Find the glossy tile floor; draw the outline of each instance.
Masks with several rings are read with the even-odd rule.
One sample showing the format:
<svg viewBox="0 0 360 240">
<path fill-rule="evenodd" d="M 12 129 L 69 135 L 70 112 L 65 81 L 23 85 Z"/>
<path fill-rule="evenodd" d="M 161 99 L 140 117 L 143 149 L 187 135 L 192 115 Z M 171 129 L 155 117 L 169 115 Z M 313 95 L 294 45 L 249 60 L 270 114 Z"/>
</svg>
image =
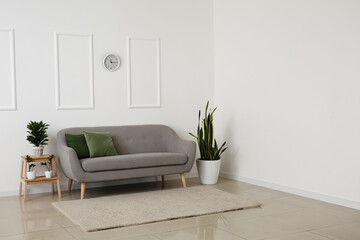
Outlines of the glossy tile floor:
<svg viewBox="0 0 360 240">
<path fill-rule="evenodd" d="M 264 205 L 260 208 L 169 221 L 89 233 L 83 231 L 52 207 L 51 203 L 58 200 L 57 196 L 49 193 L 29 195 L 29 200 L 25 203 L 18 197 L 0 197 L 0 240 L 37 239 L 65 240 L 70 239 L 96 239 L 107 240 L 111 239 L 148 240 L 159 240 L 163 239 L 176 240 L 190 240 L 194 239 L 201 240 L 221 239 L 230 240 L 253 240 L 258 239 L 281 240 L 360 240 L 360 211 L 302 197 L 249 184 L 226 179 L 220 179 L 218 184 L 212 187 L 236 194 L 240 197 L 256 200 Z M 85 197 L 90 198 L 110 195 L 159 190 L 162 185 L 158 182 L 88 189 Z M 74 190 L 70 195 L 64 191 L 62 201 L 78 199 L 80 194 L 78 190 Z M 166 181 L 165 189 L 181 188 L 181 180 Z M 199 185 L 198 178 L 186 179 L 189 187 Z"/>
</svg>

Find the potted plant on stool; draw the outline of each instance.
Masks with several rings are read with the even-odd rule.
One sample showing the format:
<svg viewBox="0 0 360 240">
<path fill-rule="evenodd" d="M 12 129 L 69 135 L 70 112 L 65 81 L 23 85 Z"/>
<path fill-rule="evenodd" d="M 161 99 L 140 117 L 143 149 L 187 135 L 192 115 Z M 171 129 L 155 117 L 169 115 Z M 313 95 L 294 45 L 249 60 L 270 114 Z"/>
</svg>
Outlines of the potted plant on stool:
<svg viewBox="0 0 360 240">
<path fill-rule="evenodd" d="M 26 155 L 26 160 L 28 165 L 27 178 L 30 179 L 35 179 L 36 175 L 36 171 L 35 173 L 34 168 L 36 165 L 34 164 L 30 162 L 32 162 L 32 158 L 28 155 Z"/>
<path fill-rule="evenodd" d="M 47 145 L 48 138 L 47 131 L 49 125 L 50 127 L 50 125 L 42 121 L 38 122 L 34 121 L 30 121 L 27 125 L 27 129 L 28 129 L 27 133 L 29 134 L 27 137 L 27 141 L 33 144 L 34 156 L 42 156 L 43 154 L 44 145 Z"/>
<path fill-rule="evenodd" d="M 47 169 L 49 171 L 45 171 L 45 177 L 48 178 L 52 178 L 52 172 L 53 172 L 50 168 L 54 155 L 50 155 L 48 159 L 49 160 L 45 162 L 41 162 L 41 165 L 44 165 Z"/>
<path fill-rule="evenodd" d="M 191 133 L 188 133 L 192 136 L 197 139 L 198 144 L 200 152 L 200 159 L 196 159 L 197 168 L 201 183 L 204 184 L 216 184 L 218 179 L 220 169 L 221 161 L 220 157 L 223 152 L 227 149 L 225 141 L 219 148 L 217 142 L 214 138 L 213 117 L 216 108 L 208 113 L 209 100 L 206 105 L 204 117 L 205 118 L 201 119 L 201 112 L 199 109 L 198 121 L 197 136 Z"/>
</svg>

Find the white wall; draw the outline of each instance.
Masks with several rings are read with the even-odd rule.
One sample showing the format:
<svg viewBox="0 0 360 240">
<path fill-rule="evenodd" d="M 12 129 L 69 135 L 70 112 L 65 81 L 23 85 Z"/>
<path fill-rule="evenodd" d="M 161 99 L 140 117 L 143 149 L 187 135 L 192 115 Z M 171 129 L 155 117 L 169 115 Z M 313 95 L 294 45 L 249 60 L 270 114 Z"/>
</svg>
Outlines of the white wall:
<svg viewBox="0 0 360 240">
<path fill-rule="evenodd" d="M 0 160 L 0 195 L 17 194 L 20 168 L 19 155 L 32 153 L 31 146 L 25 141 L 26 123 L 30 120 L 43 120 L 51 124 L 49 131 L 50 145 L 46 148 L 47 152 L 55 152 L 56 131 L 66 127 L 157 123 L 170 125 L 184 138 L 191 139 L 186 132 L 196 130 L 197 110 L 204 107 L 206 100 L 213 100 L 213 92 L 215 88 L 215 105 L 219 107 L 216 114 L 217 134 L 219 141 L 226 139 L 230 147 L 223 158 L 222 174 L 285 187 L 350 201 L 360 202 L 360 176 L 357 171 L 360 167 L 360 111 L 359 82 L 360 24 L 358 10 L 360 6 L 357 1 L 262 1 L 215 0 L 213 6 L 210 0 L 151 0 L 104 0 L 51 1 L 39 0 L 3 0 L 0 5 L 0 108 L 13 106 L 11 86 L 11 45 L 8 40 L 9 34 L 1 30 L 14 29 L 17 111 L 0 111 L 0 142 L 2 156 Z M 94 110 L 56 110 L 54 32 L 73 34 L 93 34 Z M 161 45 L 161 108 L 128 109 L 126 39 L 127 35 L 159 37 Z M 122 60 L 122 67 L 114 73 L 107 72 L 101 65 L 102 56 L 110 52 L 118 53 Z M 29 191 L 48 191 L 50 186 L 32 186 Z M 215 84 L 213 80 L 213 59 L 215 63 Z M 74 43 L 74 54 L 81 53 Z M 213 38 L 215 55 L 213 58 Z"/>
<path fill-rule="evenodd" d="M 207 0 L 151 0 L 66 0 L 58 1 L 36 0 L 2 0 L 0 6 L 0 29 L 15 29 L 15 52 L 17 96 L 17 111 L 0 111 L 0 144 L 1 148 L 0 169 L 0 195 L 17 194 L 19 182 L 20 166 L 20 155 L 32 153 L 31 145 L 26 142 L 26 123 L 30 120 L 43 120 L 51 125 L 49 129 L 50 141 L 45 151 L 51 153 L 55 151 L 56 134 L 58 130 L 66 127 L 157 123 L 172 126 L 182 138 L 191 139 L 187 132 L 195 130 L 197 122 L 197 112 L 208 99 L 213 100 L 212 11 L 212 2 Z M 93 34 L 94 110 L 57 110 L 55 95 L 55 67 L 54 32 L 69 34 Z M 161 72 L 161 108 L 128 109 L 126 39 L 126 35 L 154 36 L 160 38 Z M 107 72 L 100 63 L 105 54 L 113 52 L 120 55 L 123 63 L 117 72 Z M 49 191 L 51 186 L 30 186 L 29 191 L 39 190 Z M 82 53 L 76 44 L 66 50 L 73 51 L 76 58 Z M 0 79 L 0 87 L 7 86 L 10 92 L 9 77 Z M 7 58 L 0 58 L 0 66 L 9 66 Z M 12 104 L 8 97 L 3 100 L 5 105 Z M 9 54 L 9 47 L 0 47 L 0 50 L 5 49 L 5 54 Z M 89 62 L 88 54 L 84 54 L 84 61 Z M 7 69 L 3 74 L 2 76 L 11 76 Z M 89 65 L 80 63 L 81 68 Z M 6 37 L 2 42 L 8 43 Z"/>
<path fill-rule="evenodd" d="M 240 179 L 247 179 L 295 190 L 355 202 L 360 206 L 360 79 L 360 28 L 359 1 L 300 0 L 296 1 L 275 0 L 271 1 L 263 0 L 246 1 L 232 0 L 214 0 L 215 105 L 219 108 L 216 119 L 218 125 L 217 134 L 228 141 L 230 148 L 223 158 L 222 173 Z"/>
</svg>

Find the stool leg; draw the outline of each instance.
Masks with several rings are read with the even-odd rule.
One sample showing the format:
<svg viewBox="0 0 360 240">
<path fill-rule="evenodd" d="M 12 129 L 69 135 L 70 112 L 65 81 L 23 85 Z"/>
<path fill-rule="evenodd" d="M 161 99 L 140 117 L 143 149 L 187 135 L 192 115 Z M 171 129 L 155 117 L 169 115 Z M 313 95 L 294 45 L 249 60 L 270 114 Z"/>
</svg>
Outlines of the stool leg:
<svg viewBox="0 0 360 240">
<path fill-rule="evenodd" d="M 60 182 L 58 179 L 57 181 L 58 194 L 59 200 L 61 197 L 61 191 L 60 186 Z"/>
<path fill-rule="evenodd" d="M 70 193 L 71 192 L 72 184 L 72 179 L 69 178 L 68 183 L 68 192 Z"/>
<path fill-rule="evenodd" d="M 20 181 L 19 195 L 20 198 L 22 195 L 22 181 Z"/>
<path fill-rule="evenodd" d="M 23 159 L 21 163 L 21 167 L 20 182 L 19 193 L 19 197 L 21 197 L 22 193 L 22 181 L 21 180 L 24 176 L 23 177 L 24 168 L 24 164 Z"/>
<path fill-rule="evenodd" d="M 24 186 L 25 184 L 24 193 L 24 203 L 27 199 L 27 182 L 25 182 Z"/>
<path fill-rule="evenodd" d="M 162 188 L 164 188 L 165 182 L 165 175 L 163 175 L 161 176 L 162 182 Z"/>
</svg>

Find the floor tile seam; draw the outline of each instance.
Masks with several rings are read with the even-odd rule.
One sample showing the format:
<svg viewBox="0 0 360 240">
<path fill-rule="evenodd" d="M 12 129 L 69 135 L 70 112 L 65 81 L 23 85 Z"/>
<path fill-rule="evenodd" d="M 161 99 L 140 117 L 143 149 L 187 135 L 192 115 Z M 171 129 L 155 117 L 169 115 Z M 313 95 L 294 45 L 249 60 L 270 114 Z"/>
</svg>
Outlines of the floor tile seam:
<svg viewBox="0 0 360 240">
<path fill-rule="evenodd" d="M 150 235 L 150 237 L 151 237 L 158 240 L 163 240 L 163 239 L 159 237 L 154 234 Z M 147 235 L 146 234 L 146 236 L 147 236 Z"/>
<path fill-rule="evenodd" d="M 351 217 L 346 217 L 340 216 L 330 213 L 324 213 L 326 214 L 333 217 L 340 218 L 345 219 L 343 220 L 348 220 L 352 222 L 360 222 L 360 214 L 359 216 L 359 220 L 355 220 L 350 218 Z M 316 211 L 322 213 L 322 212 L 317 209 L 316 210 L 314 209 Z"/>
<path fill-rule="evenodd" d="M 268 215 L 264 216 L 260 215 L 258 216 L 250 217 L 250 219 L 244 219 L 236 220 L 232 220 L 232 223 L 235 223 L 239 222 L 244 223 L 250 222 L 259 219 L 259 220 L 262 219 L 273 216 L 276 216 L 276 214 L 274 215 Z M 284 225 L 285 225 L 289 227 L 294 227 L 304 231 L 308 230 L 307 229 L 296 226 L 286 223 L 278 223 Z"/>
<path fill-rule="evenodd" d="M 223 231 L 230 234 L 231 235 L 238 237 L 241 239 L 246 240 L 250 240 L 244 237 L 245 236 L 240 236 L 234 233 L 227 230 L 226 230 L 219 228 L 219 230 Z M 213 226 L 216 230 L 218 227 L 214 226 Z"/>
<path fill-rule="evenodd" d="M 251 188 L 246 187 L 236 186 L 233 188 L 237 188 L 237 190 L 247 191 L 254 190 L 258 190 L 261 188 L 257 187 L 249 187 Z M 225 187 L 229 187 L 229 186 L 225 186 Z M 232 186 L 230 186 L 230 187 L 234 187 Z"/>
<path fill-rule="evenodd" d="M 45 221 L 50 219 L 54 221 L 52 222 L 55 223 L 54 226 L 49 226 L 48 229 L 44 229 L 39 231 L 48 230 L 62 228 L 64 227 L 60 224 L 60 223 L 56 221 L 56 217 L 52 216 L 50 218 L 48 217 L 43 218 L 39 219 L 35 219 L 33 220 L 29 219 L 28 221 L 44 220 L 45 220 Z M 33 232 L 32 230 L 31 232 Z"/>
<path fill-rule="evenodd" d="M 19 219 L 14 218 L 11 220 L 18 220 L 16 221 L 22 224 L 26 224 L 34 222 L 36 222 L 38 223 L 42 221 L 52 221 L 53 224 L 54 222 L 54 228 L 56 228 L 55 226 L 59 225 L 59 226 L 63 227 L 54 219 L 57 217 L 52 216 L 40 217 L 36 216 L 38 217 L 26 218 L 28 219 L 22 218 L 17 218 Z M 51 228 L 52 228 L 52 226 L 48 226 Z"/>
<path fill-rule="evenodd" d="M 296 229 L 295 233 L 296 232 L 301 232 L 308 231 L 308 229 L 294 225 L 287 223 L 276 223 L 282 225 L 283 225 L 287 227 Z M 243 223 L 246 223 L 251 222 L 255 220 L 256 222 L 256 218 L 254 218 L 252 219 L 251 219 L 243 221 Z M 257 217 L 259 220 L 266 217 L 260 216 L 258 216 L 260 217 Z"/>
<path fill-rule="evenodd" d="M 333 240 L 337 240 L 328 236 L 325 236 L 319 233 L 315 232 L 312 231 L 314 230 L 308 230 L 310 231 L 306 231 L 308 232 L 315 235 L 326 238 L 326 239 Z"/>
<path fill-rule="evenodd" d="M 30 220 L 35 217 L 36 218 L 42 219 L 49 218 L 56 218 L 61 215 L 56 214 L 52 213 L 46 213 L 44 214 L 42 213 L 38 215 L 35 215 L 35 213 L 26 213 L 28 214 L 22 213 L 20 217 L 25 220 Z M 34 216 L 31 216 L 32 214 Z M 30 216 L 28 216 L 29 214 Z"/>
<path fill-rule="evenodd" d="M 264 204 L 270 204 L 268 203 L 267 202 L 271 201 L 273 203 L 281 205 L 285 205 L 284 204 L 282 201 L 281 203 L 282 199 L 285 197 L 280 197 L 282 198 L 272 199 L 264 199 L 261 201 L 265 202 Z M 289 203 L 291 204 L 286 203 L 284 203 L 292 207 L 304 208 L 303 207 L 297 206 L 293 204 Z M 286 201 L 286 200 L 282 200 L 284 201 Z"/>
<path fill-rule="evenodd" d="M 68 231 L 68 229 L 73 228 L 77 228 L 75 227 L 65 227 L 67 228 L 63 228 L 74 240 L 78 240 L 78 239 L 72 232 Z M 81 231 L 85 231 L 83 230 L 80 228 Z"/>
<path fill-rule="evenodd" d="M 66 232 L 73 240 L 79 240 L 75 237 L 77 236 L 75 236 L 69 232 L 64 228 L 61 229 Z"/>
<path fill-rule="evenodd" d="M 261 200 L 275 200 L 273 201 L 285 200 L 286 202 L 287 198 L 292 198 L 297 196 L 295 195 L 293 196 L 283 196 L 278 198 L 264 199 Z M 296 204 L 290 203 L 285 203 L 288 205 L 296 207 L 303 209 L 312 209 L 317 208 L 319 207 L 320 209 L 320 206 L 312 207 L 308 207 L 300 206 Z M 322 208 L 325 207 L 329 207 L 328 205 L 326 206 L 322 206 Z M 309 197 L 308 199 L 310 199 Z"/>
<path fill-rule="evenodd" d="M 334 240 L 334 239 L 327 237 L 317 234 L 315 234 L 309 231 L 302 231 L 300 232 L 294 232 L 278 236 L 267 238 L 267 237 L 259 239 L 260 240 L 269 240 L 280 237 L 284 237 L 291 236 L 295 234 L 304 233 L 308 233 L 318 236 L 322 237 L 329 240 Z"/>
<path fill-rule="evenodd" d="M 231 224 L 236 223 L 243 223 L 252 221 L 258 219 L 263 218 L 263 216 L 256 216 L 252 217 L 249 217 L 249 219 L 245 219 L 247 218 L 236 220 L 237 219 L 233 220 L 235 219 L 229 220 L 231 221 L 230 225 L 231 227 Z M 224 226 L 228 225 L 229 227 L 229 224 L 219 224 L 221 225 L 216 225 L 216 227 L 219 226 L 226 225 Z M 214 227 L 214 224 L 210 224 L 213 225 Z"/>
<path fill-rule="evenodd" d="M 16 235 L 22 235 L 32 233 L 47 231 L 56 230 L 63 229 L 63 227 L 57 223 L 56 222 L 57 226 L 55 227 L 53 226 L 49 228 L 40 230 L 30 231 L 26 231 L 28 232 L 23 231 L 23 227 L 22 229 L 22 231 L 23 232 L 14 234 L 6 235 L 0 235 L 0 237 L 10 237 Z"/>
<path fill-rule="evenodd" d="M 275 194 L 284 195 L 279 197 L 290 197 L 294 195 L 286 192 L 275 190 L 268 188 L 253 188 L 251 189 L 245 189 L 244 192 L 249 192 L 251 193 L 251 194 L 257 195 L 259 194 L 253 193 L 252 193 L 250 191 L 260 190 L 261 191 L 271 194 Z"/>
<path fill-rule="evenodd" d="M 61 220 L 57 217 L 53 217 L 56 219 L 54 221 L 63 228 L 74 227 L 78 226 L 77 224 L 72 221 L 72 220 L 68 218 L 64 215 L 61 216 L 65 218 L 73 224 L 72 226 L 64 226 L 61 224 Z"/>
<path fill-rule="evenodd" d="M 325 205 L 327 206 L 332 204 L 324 201 L 323 201 L 308 197 L 303 197 L 305 196 L 294 194 L 290 194 L 290 196 L 285 196 L 282 198 L 298 198 L 298 200 L 300 200 L 304 199 L 309 201 L 309 200 L 314 202 L 315 203 L 320 203 Z"/>
<path fill-rule="evenodd" d="M 251 240 L 243 236 L 241 236 L 238 234 L 232 232 L 226 229 L 225 229 L 221 226 L 218 227 L 218 226 L 211 224 L 213 227 L 218 228 L 223 231 L 231 234 L 237 237 L 239 237 L 245 240 Z"/>
<path fill-rule="evenodd" d="M 312 210 L 320 208 L 320 206 L 310 206 L 312 207 L 306 206 L 302 206 L 295 204 L 290 203 L 286 203 L 287 205 L 291 205 L 290 206 L 299 208 L 303 210 Z"/>
<path fill-rule="evenodd" d="M 152 235 L 160 233 L 162 233 L 161 231 L 159 232 L 160 231 L 155 231 L 155 232 L 148 228 L 150 227 L 146 225 L 152 224 L 150 223 L 144 223 L 146 224 L 141 224 L 129 226 L 130 227 L 136 228 L 137 227 L 143 227 L 145 228 L 140 230 L 147 232 L 144 234 L 140 234 L 136 233 L 130 236 L 137 236 L 135 237 L 147 235 Z M 125 227 L 115 228 L 111 228 L 113 229 L 112 230 L 120 229 L 126 229 L 126 225 Z M 185 228 L 180 228 L 182 229 L 178 229 L 180 230 L 187 229 Z M 111 230 L 112 229 L 108 229 L 105 229 L 105 231 L 107 230 Z M 155 222 L 158 223 L 160 222 Z M 168 232 L 170 231 L 165 231 Z"/>
<path fill-rule="evenodd" d="M 326 202 L 324 205 L 326 206 L 319 206 L 318 209 L 325 209 L 331 207 L 338 206 L 343 207 L 345 207 L 340 205 L 329 203 Z"/>
<path fill-rule="evenodd" d="M 20 236 L 28 234 L 43 232 L 55 230 L 65 230 L 65 228 L 61 226 L 60 226 L 56 228 L 50 228 L 41 230 L 31 231 L 19 233 L 7 235 L 0 235 L 0 239 L 3 238 L 18 236 Z"/>
<path fill-rule="evenodd" d="M 24 235 L 26 233 L 19 233 L 21 234 L 17 233 L 16 234 L 4 235 L 0 235 L 0 239 L 5 238 L 11 237 L 20 236 Z"/>
<path fill-rule="evenodd" d="M 246 221 L 244 222 L 250 221 L 254 219 L 264 217 L 260 215 L 256 215 L 254 216 L 247 216 L 242 218 L 244 219 L 234 219 L 228 220 L 235 223 L 238 222 L 242 222 Z M 225 224 L 226 222 L 226 220 L 221 219 L 220 222 L 220 224 Z M 210 223 L 208 224 L 212 224 L 214 223 Z M 226 217 L 225 215 L 224 217 Z M 219 224 L 218 222 L 217 224 Z"/>
<path fill-rule="evenodd" d="M 164 240 L 158 237 L 154 235 L 156 234 L 142 234 L 140 235 L 132 235 L 118 238 L 116 237 L 113 239 L 120 240 L 127 240 L 129 238 L 136 238 L 145 237 L 152 240 L 155 238 L 157 240 Z"/>
<path fill-rule="evenodd" d="M 301 213 L 305 210 L 310 210 L 312 209 L 299 209 L 301 210 L 296 210 L 292 211 L 274 214 L 264 215 L 264 217 L 271 216 L 280 216 L 285 214 L 298 213 L 298 212 Z M 333 217 L 333 218 L 335 217 L 342 220 L 347 221 L 349 221 L 345 223 L 351 222 L 355 222 L 353 220 L 346 218 L 333 215 L 326 213 L 319 212 L 313 209 L 312 210 L 313 210 L 320 214 L 322 214 L 328 217 Z"/>
<path fill-rule="evenodd" d="M 258 194 L 250 191 L 252 191 L 255 189 L 245 189 L 247 190 L 238 189 L 236 190 L 227 190 L 228 191 L 234 194 L 238 195 L 242 194 L 246 195 L 250 195 L 251 197 L 251 195 L 257 197 L 261 197 L 261 194 Z M 219 189 L 220 190 L 225 191 L 225 190 Z"/>
<path fill-rule="evenodd" d="M 303 211 L 307 209 L 298 209 L 296 210 L 291 210 L 287 212 L 277 213 L 267 215 L 263 215 L 263 217 L 274 216 L 279 216 L 287 214 L 292 214 L 305 212 Z"/>
<path fill-rule="evenodd" d="M 232 187 L 217 187 L 216 189 L 223 191 L 230 192 L 234 194 L 242 194 L 242 193 L 244 194 L 257 195 L 251 192 L 252 191 L 257 190 L 254 188 L 248 189 Z"/>
<path fill-rule="evenodd" d="M 287 223 L 282 223 L 280 224 L 285 225 L 289 227 L 296 228 L 305 232 L 306 231 L 310 232 L 311 231 L 320 229 L 325 228 L 333 227 L 336 226 L 345 225 L 353 223 L 360 223 L 360 221 L 355 222 L 349 221 L 349 222 L 334 224 L 332 224 L 316 228 L 312 228 L 310 229 L 306 227 L 299 227 L 299 226 Z M 257 216 L 250 219 L 242 220 L 237 221 L 237 220 L 231 222 L 235 223 L 238 222 L 242 222 L 242 223 L 254 221 L 254 220 L 268 217 L 280 215 L 282 214 L 275 214 L 275 215 Z M 218 226 L 221 227 L 223 226 Z M 225 225 L 224 227 L 226 227 Z"/>
<path fill-rule="evenodd" d="M 228 192 L 229 193 L 237 195 L 241 197 L 242 198 L 254 201 L 275 200 L 282 198 L 283 197 L 265 197 L 265 198 L 255 194 L 249 194 L 254 196 L 250 196 L 246 195 L 247 194 L 241 195 L 244 193 Z"/>
<path fill-rule="evenodd" d="M 175 229 L 167 231 L 160 231 L 152 232 L 151 230 L 147 230 L 151 233 L 149 234 L 159 234 L 172 232 L 181 231 L 187 229 L 196 229 L 200 227 L 213 226 L 210 224 L 205 224 L 203 225 L 199 225 L 192 227 L 185 227 L 177 229 Z M 164 222 L 166 222 L 165 220 Z"/>
<path fill-rule="evenodd" d="M 323 226 L 309 229 L 308 227 L 307 230 L 309 231 L 317 230 L 319 229 L 326 228 L 330 228 L 332 227 L 345 225 L 353 223 L 354 222 L 348 221 L 350 222 L 345 222 L 341 223 L 333 224 Z"/>
<path fill-rule="evenodd" d="M 305 226 L 306 227 L 301 227 L 296 225 L 292 225 L 287 223 L 285 224 L 286 223 L 281 223 L 284 225 L 297 228 L 300 229 L 302 229 L 304 231 L 311 231 L 319 229 L 324 228 L 332 227 L 340 225 L 341 224 L 333 224 L 320 227 L 312 228 L 307 227 Z"/>
<path fill-rule="evenodd" d="M 356 223 L 360 223 L 360 222 L 348 222 L 346 223 L 335 224 L 333 225 L 325 226 L 313 229 L 309 229 L 308 231 L 310 231 L 310 232 L 322 229 L 337 227 L 343 226 Z"/>
<path fill-rule="evenodd" d="M 284 214 L 289 214 L 298 212 L 302 212 L 304 209 L 299 209 L 295 210 L 291 210 L 279 213 L 273 213 L 264 215 L 260 215 L 261 217 L 265 217 L 276 216 Z"/>
<path fill-rule="evenodd" d="M 155 232 L 151 234 L 153 235 L 157 235 L 167 233 L 169 233 L 181 231 L 188 229 L 196 229 L 200 227 L 210 226 L 210 224 L 207 225 L 199 226 L 186 228 L 173 230 L 161 232 Z"/>
<path fill-rule="evenodd" d="M 265 240 L 273 238 L 277 238 L 282 237 L 289 235 L 301 233 L 306 232 L 306 230 L 301 229 L 297 227 L 294 227 L 298 230 L 288 233 L 280 233 L 279 235 L 273 236 L 270 238 L 264 237 L 266 238 L 260 238 L 256 240 Z M 289 226 L 291 227 L 292 227 L 294 226 Z M 283 225 L 285 225 L 284 223 Z M 286 225 L 288 226 L 290 225 Z"/>
<path fill-rule="evenodd" d="M 307 231 L 300 230 L 302 231 L 296 231 L 288 233 L 284 233 L 279 235 L 273 236 L 269 238 L 268 237 L 256 239 L 259 240 L 269 240 L 275 238 L 283 237 L 288 236 L 295 234 L 297 234 L 302 233 Z"/>
</svg>

